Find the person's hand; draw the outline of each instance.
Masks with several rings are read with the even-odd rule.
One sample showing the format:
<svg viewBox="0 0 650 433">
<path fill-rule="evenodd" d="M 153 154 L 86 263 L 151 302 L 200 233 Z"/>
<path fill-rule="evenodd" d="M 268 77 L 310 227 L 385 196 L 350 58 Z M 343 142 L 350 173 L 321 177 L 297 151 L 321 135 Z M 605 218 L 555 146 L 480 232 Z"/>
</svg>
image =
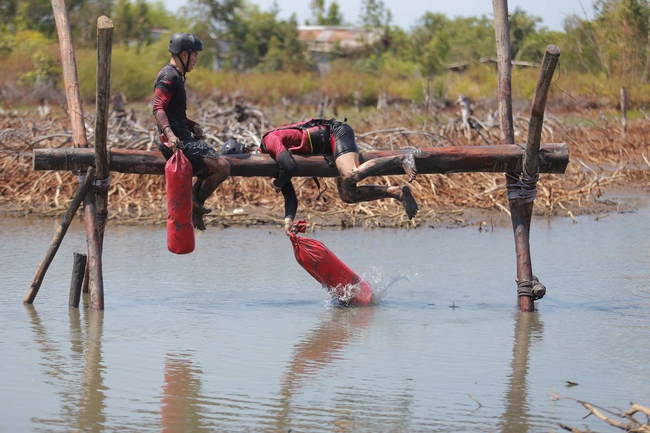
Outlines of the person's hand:
<svg viewBox="0 0 650 433">
<path fill-rule="evenodd" d="M 291 218 L 285 218 L 284 228 L 285 232 L 286 235 L 290 237 L 293 234 L 297 233 L 297 229 L 293 224 L 293 219 Z"/>
<path fill-rule="evenodd" d="M 170 131 L 167 136 L 168 141 L 164 144 L 173 152 L 177 149 L 177 145 L 179 141 L 177 137 Z"/>
<path fill-rule="evenodd" d="M 199 124 L 194 124 L 192 133 L 193 131 L 194 138 L 198 139 L 202 139 L 203 137 L 203 131 Z"/>
</svg>

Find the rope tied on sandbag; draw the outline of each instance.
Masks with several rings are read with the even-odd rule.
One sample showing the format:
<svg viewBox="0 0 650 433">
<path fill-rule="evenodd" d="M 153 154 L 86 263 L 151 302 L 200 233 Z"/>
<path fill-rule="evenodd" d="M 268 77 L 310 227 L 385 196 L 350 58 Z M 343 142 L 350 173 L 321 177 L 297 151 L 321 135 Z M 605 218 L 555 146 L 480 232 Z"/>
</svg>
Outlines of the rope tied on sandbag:
<svg viewBox="0 0 650 433">
<path fill-rule="evenodd" d="M 515 182 L 507 182 L 506 187 L 508 200 L 521 200 L 525 203 L 533 202 L 535 200 L 537 193 L 537 187 L 536 187 L 539 177 L 539 165 L 538 168 L 533 176 L 529 175 L 524 166 L 522 175 L 510 173 L 505 173 L 508 179 Z"/>
<path fill-rule="evenodd" d="M 524 280 L 521 281 L 515 278 L 517 285 L 517 292 L 519 297 L 523 296 L 532 298 L 533 301 L 538 300 L 543 298 L 546 292 L 546 287 L 541 283 L 539 281 L 537 277 L 533 275 L 532 281 Z"/>
</svg>

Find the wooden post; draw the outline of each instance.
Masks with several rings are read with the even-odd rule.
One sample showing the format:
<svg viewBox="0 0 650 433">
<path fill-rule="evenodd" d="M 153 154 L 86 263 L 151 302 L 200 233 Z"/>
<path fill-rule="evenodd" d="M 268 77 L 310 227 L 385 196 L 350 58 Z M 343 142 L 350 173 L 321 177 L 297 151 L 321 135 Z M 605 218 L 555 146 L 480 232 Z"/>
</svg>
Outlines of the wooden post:
<svg viewBox="0 0 650 433">
<path fill-rule="evenodd" d="M 512 64 L 509 31 L 507 0 L 493 0 L 493 4 L 497 53 L 498 77 L 498 100 L 500 121 L 504 144 L 514 144 L 514 133 L 511 94 L 511 70 Z M 515 241 L 515 248 L 517 260 L 517 278 L 518 284 L 523 281 L 532 281 L 532 267 L 530 259 L 529 232 L 530 222 L 532 215 L 533 202 L 525 202 L 519 199 L 511 199 L 509 194 L 509 204 Z M 517 296 L 521 312 L 529 312 L 534 311 L 534 302 L 532 297 L 524 296 Z M 517 187 L 519 176 L 516 172 L 506 172 L 506 184 L 508 191 Z"/>
<path fill-rule="evenodd" d="M 66 95 L 69 115 L 71 122 L 73 138 L 75 146 L 80 147 L 88 147 L 88 144 L 83 116 L 83 111 L 78 82 L 78 77 L 75 57 L 66 5 L 64 0 L 51 0 L 60 46 L 61 58 Z"/>
<path fill-rule="evenodd" d="M 493 0 L 494 19 L 497 51 L 498 97 L 498 109 L 501 128 L 504 144 L 515 144 L 514 137 L 513 119 L 511 95 L 511 69 L 512 65 L 508 18 L 508 9 L 507 0 Z"/>
<path fill-rule="evenodd" d="M 86 234 L 88 253 L 88 258 L 87 260 L 88 266 L 90 302 L 90 309 L 97 311 L 104 310 L 104 297 L 102 267 L 102 259 L 101 261 L 102 252 L 99 234 L 95 202 L 95 191 L 91 189 L 86 196 L 85 201 L 85 216 Z"/>
<path fill-rule="evenodd" d="M 95 160 L 97 171 L 97 180 L 101 183 L 106 183 L 96 192 L 97 211 L 100 245 L 103 245 L 104 231 L 108 216 L 108 205 L 107 190 L 110 179 L 106 144 L 109 102 L 110 98 L 110 76 L 113 30 L 113 23 L 107 16 L 101 16 L 97 21 L 97 67 L 95 141 Z"/>
<path fill-rule="evenodd" d="M 86 264 L 87 255 L 85 254 L 74 252 L 73 267 L 69 298 L 69 307 L 74 308 L 78 308 L 79 306 Z"/>
<path fill-rule="evenodd" d="M 558 47 L 554 45 L 549 45 L 546 49 L 541 65 L 537 84 L 531 109 L 531 116 L 529 122 L 527 145 L 524 154 L 524 160 L 523 165 L 526 173 L 533 176 L 539 172 L 539 154 L 545 109 L 548 93 L 554 72 L 560 56 L 560 51 Z"/>
<path fill-rule="evenodd" d="M 622 87 L 620 91 L 621 102 L 622 120 L 622 137 L 624 141 L 626 139 L 627 131 L 627 92 L 625 87 Z"/>
<path fill-rule="evenodd" d="M 70 206 L 64 215 L 61 223 L 52 241 L 50 246 L 35 275 L 33 281 L 23 302 L 26 304 L 32 304 L 39 290 L 46 272 L 53 259 L 74 216 L 83 199 L 88 193 L 94 180 L 95 168 L 89 167 L 84 180 L 80 185 L 79 189 L 74 197 Z"/>
</svg>

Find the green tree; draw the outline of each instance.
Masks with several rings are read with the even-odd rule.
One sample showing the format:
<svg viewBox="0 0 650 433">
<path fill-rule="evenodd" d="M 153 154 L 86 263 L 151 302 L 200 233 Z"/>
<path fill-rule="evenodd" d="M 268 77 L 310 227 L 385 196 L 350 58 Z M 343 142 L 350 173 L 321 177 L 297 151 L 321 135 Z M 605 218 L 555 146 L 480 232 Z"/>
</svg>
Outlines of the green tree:
<svg viewBox="0 0 650 433">
<path fill-rule="evenodd" d="M 137 51 L 138 53 L 142 46 L 150 44 L 152 41 L 151 36 L 152 24 L 149 15 L 149 7 L 145 0 L 136 0 L 134 18 L 133 37 L 136 43 Z"/>
<path fill-rule="evenodd" d="M 338 2 L 332 2 L 326 12 L 325 4 L 325 0 L 311 0 L 310 5 L 312 12 L 312 20 L 307 20 L 305 24 L 310 25 L 337 26 L 342 25 L 343 19 Z"/>
<path fill-rule="evenodd" d="M 323 23 L 324 25 L 339 26 L 343 25 L 344 19 L 338 3 L 336 2 L 332 2 L 329 7 Z"/>
<path fill-rule="evenodd" d="M 114 43 L 117 45 L 121 44 L 128 48 L 130 42 L 133 37 L 135 22 L 133 7 L 130 0 L 117 0 L 113 13 L 114 31 Z"/>
<path fill-rule="evenodd" d="M 386 8 L 382 0 L 362 0 L 361 9 L 359 18 L 362 25 L 366 28 L 384 28 L 388 26 L 392 20 L 392 14 L 390 10 Z"/>
</svg>

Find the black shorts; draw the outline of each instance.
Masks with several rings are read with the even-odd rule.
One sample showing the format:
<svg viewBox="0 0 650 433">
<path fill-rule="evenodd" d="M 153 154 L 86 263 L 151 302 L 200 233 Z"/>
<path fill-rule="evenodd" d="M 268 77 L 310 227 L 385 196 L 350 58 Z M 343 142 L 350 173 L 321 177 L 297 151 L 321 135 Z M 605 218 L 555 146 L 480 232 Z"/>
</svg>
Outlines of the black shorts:
<svg viewBox="0 0 650 433">
<path fill-rule="evenodd" d="M 335 147 L 334 152 L 334 159 L 338 158 L 341 155 L 351 152 L 359 153 L 359 149 L 356 143 L 353 129 L 346 123 L 334 121 L 331 128 L 334 136 Z"/>
<path fill-rule="evenodd" d="M 214 149 L 199 141 L 192 141 L 183 144 L 182 149 L 183 153 L 187 157 L 191 164 L 193 169 L 193 176 L 198 176 L 203 177 L 208 175 L 210 171 L 203 158 L 211 158 L 217 160 L 219 157 L 219 153 Z M 165 145 L 159 141 L 158 146 L 165 159 L 168 160 L 174 153 Z"/>
</svg>

